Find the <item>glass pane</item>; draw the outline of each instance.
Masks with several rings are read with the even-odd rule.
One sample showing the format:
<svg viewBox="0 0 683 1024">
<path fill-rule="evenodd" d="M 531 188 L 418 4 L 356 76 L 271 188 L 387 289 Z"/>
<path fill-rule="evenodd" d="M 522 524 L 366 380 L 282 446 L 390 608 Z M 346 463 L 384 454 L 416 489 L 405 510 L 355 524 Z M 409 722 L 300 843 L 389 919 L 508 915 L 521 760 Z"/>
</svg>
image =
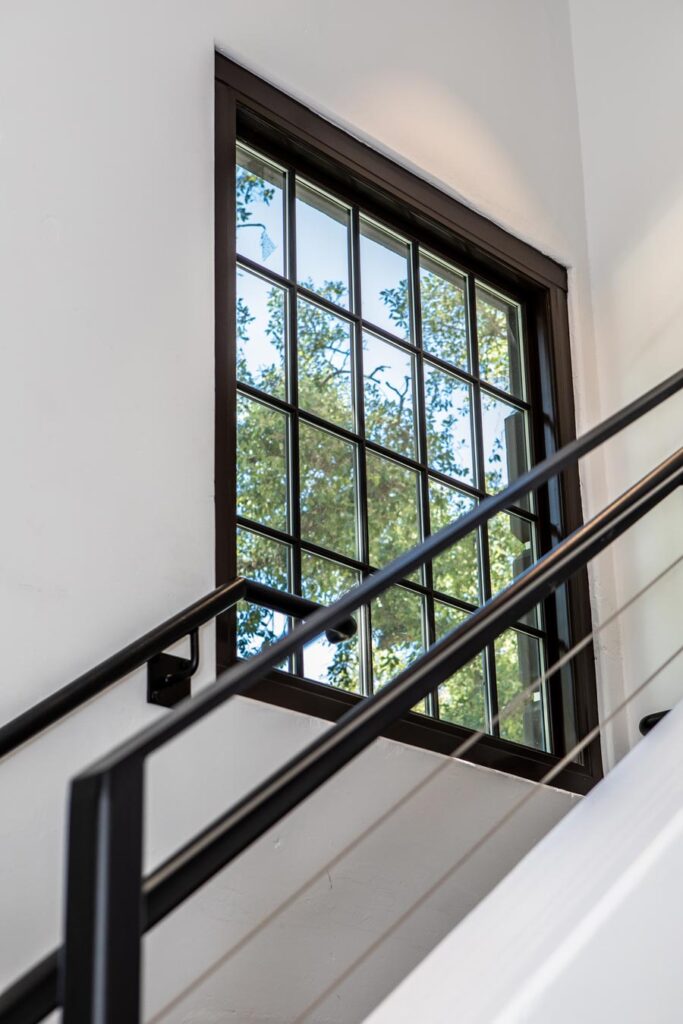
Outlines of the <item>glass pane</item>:
<svg viewBox="0 0 683 1024">
<path fill-rule="evenodd" d="M 485 666 L 483 651 L 455 673 L 438 688 L 438 697 L 439 717 L 443 720 L 477 730 L 488 730 Z M 467 613 L 435 600 L 434 604 L 436 636 L 437 640 L 467 619 Z"/>
<path fill-rule="evenodd" d="M 284 204 L 285 172 L 274 164 L 243 146 L 237 145 L 236 187 L 236 240 L 238 253 L 280 274 L 284 274 L 285 259 Z"/>
<path fill-rule="evenodd" d="M 237 375 L 239 380 L 285 400 L 286 394 L 285 366 L 286 362 L 286 294 L 285 290 L 238 266 L 237 271 Z"/>
<path fill-rule="evenodd" d="M 263 403 L 238 394 L 237 408 L 237 514 L 285 532 L 288 528 L 288 484 L 287 475 L 288 415 Z"/>
<path fill-rule="evenodd" d="M 505 512 L 499 512 L 488 521 L 491 580 L 491 589 L 493 595 L 507 586 L 521 573 L 532 564 L 535 558 L 534 525 L 519 516 Z M 538 615 L 535 609 L 523 616 L 521 621 L 535 626 L 539 625 Z"/>
<path fill-rule="evenodd" d="M 372 633 L 372 657 L 374 690 L 378 689 L 390 682 L 396 675 L 411 664 L 425 650 L 424 633 L 423 596 L 401 587 L 392 587 L 372 604 L 371 611 Z M 424 701 L 414 709 L 424 712 Z"/>
<path fill-rule="evenodd" d="M 498 388 L 524 399 L 523 366 L 521 343 L 521 328 L 520 309 L 518 305 L 491 292 L 480 285 L 476 285 L 477 329 L 480 371 L 480 376 Z"/>
<path fill-rule="evenodd" d="M 408 243 L 365 218 L 361 218 L 360 227 L 361 287 L 362 314 L 364 319 L 404 339 L 410 338 L 412 333 L 410 307 Z"/>
<path fill-rule="evenodd" d="M 285 635 L 289 628 L 289 621 L 287 617 L 277 612 L 246 602 L 240 602 L 237 606 L 237 653 L 240 658 L 248 658 L 257 654 L 265 647 L 271 646 Z M 275 667 L 283 671 L 291 671 L 290 664 L 289 659 Z"/>
<path fill-rule="evenodd" d="M 350 226 L 350 209 L 340 202 L 332 199 L 306 183 L 296 180 L 296 247 L 297 279 L 301 285 L 314 291 L 340 306 L 349 308 Z"/>
<path fill-rule="evenodd" d="M 336 686 L 348 691 L 360 692 L 359 633 L 352 638 L 333 645 L 323 635 L 304 648 L 304 673 L 306 677 Z M 355 570 L 318 556 L 302 551 L 302 593 L 304 597 L 325 605 L 329 604 L 360 582 L 360 573 Z"/>
<path fill-rule="evenodd" d="M 301 529 L 303 538 L 328 549 L 350 557 L 357 557 L 356 517 L 356 462 L 354 445 L 328 432 L 300 421 L 299 431 L 301 505 Z"/>
<path fill-rule="evenodd" d="M 363 360 L 366 436 L 375 442 L 409 457 L 416 457 L 414 405 L 414 360 L 410 353 L 367 332 L 363 336 Z"/>
<path fill-rule="evenodd" d="M 480 600 L 478 531 L 474 530 L 460 541 L 435 559 L 432 565 L 434 588 L 443 593 L 477 605 Z M 448 525 L 473 508 L 476 503 L 475 499 L 440 482 L 429 479 L 430 525 L 433 534 Z"/>
<path fill-rule="evenodd" d="M 289 546 L 249 530 L 237 528 L 237 570 L 239 574 L 282 590 L 289 590 L 290 566 L 290 550 Z M 263 646 L 272 644 L 287 632 L 288 620 L 286 616 L 255 605 L 239 602 L 237 613 L 237 654 L 244 659 L 259 652 Z M 289 665 L 281 665 L 285 670 Z"/>
<path fill-rule="evenodd" d="M 514 697 L 538 678 L 542 669 L 541 640 L 513 629 L 508 629 L 494 641 L 499 710 L 503 710 Z M 538 686 L 529 700 L 500 722 L 500 733 L 503 738 L 543 750 L 547 749 L 542 690 Z"/>
<path fill-rule="evenodd" d="M 423 348 L 443 359 L 465 369 L 469 369 L 470 364 L 467 331 L 466 290 L 465 276 L 441 261 L 420 252 L 420 298 Z"/>
<path fill-rule="evenodd" d="M 244 528 L 237 527 L 237 574 L 284 591 L 290 590 L 290 547 L 286 544 Z"/>
<path fill-rule="evenodd" d="M 368 491 L 368 521 L 371 564 L 377 567 L 383 566 L 402 553 L 417 544 L 421 538 L 419 503 L 419 475 L 416 471 L 368 451 L 366 456 Z"/>
<path fill-rule="evenodd" d="M 481 399 L 482 405 L 484 459 L 485 463 L 485 487 L 488 492 L 495 493 L 503 489 L 529 468 L 526 419 L 526 413 L 482 391 Z M 516 503 L 525 508 L 529 508 L 529 495 Z"/>
<path fill-rule="evenodd" d="M 468 482 L 474 482 L 473 468 L 471 416 L 471 387 L 465 382 L 425 362 L 425 384 L 427 440 L 429 464 L 440 471 Z"/>
<path fill-rule="evenodd" d="M 350 323 L 303 299 L 299 299 L 297 305 L 298 381 L 300 407 L 350 430 L 354 429 L 352 362 L 352 329 Z"/>
</svg>

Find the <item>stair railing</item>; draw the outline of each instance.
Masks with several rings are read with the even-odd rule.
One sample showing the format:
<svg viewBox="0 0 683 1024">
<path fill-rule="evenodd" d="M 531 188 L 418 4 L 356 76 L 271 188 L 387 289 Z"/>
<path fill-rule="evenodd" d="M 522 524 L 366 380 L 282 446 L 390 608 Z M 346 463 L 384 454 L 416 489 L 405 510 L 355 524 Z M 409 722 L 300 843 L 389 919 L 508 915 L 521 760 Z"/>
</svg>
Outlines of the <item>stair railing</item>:
<svg viewBox="0 0 683 1024">
<path fill-rule="evenodd" d="M 0 998 L 0 1023 L 37 1021 L 61 1003 L 66 1024 L 136 1024 L 140 1014 L 140 939 L 143 934 L 379 736 L 381 732 L 478 653 L 489 642 L 582 567 L 683 482 L 682 447 L 588 522 L 571 534 L 374 695 L 357 704 L 323 734 L 144 879 L 142 875 L 143 765 L 147 756 L 233 696 L 246 692 L 294 651 L 327 630 L 339 630 L 360 607 L 464 537 L 517 498 L 539 486 L 683 388 L 683 370 L 533 468 L 515 482 L 358 585 L 332 605 L 314 612 L 277 643 L 225 672 L 216 683 L 125 742 L 72 782 L 69 821 L 65 946 L 43 961 Z"/>
<path fill-rule="evenodd" d="M 276 589 L 254 580 L 237 577 L 187 607 L 76 679 L 62 687 L 0 728 L 0 758 L 11 753 L 136 669 L 147 665 L 147 701 L 170 708 L 190 695 L 191 678 L 199 664 L 199 648 L 198 631 L 200 627 L 244 601 L 299 619 L 309 616 L 321 607 L 318 603 Z M 326 631 L 330 642 L 338 643 L 353 636 L 356 630 L 356 622 L 351 618 Z M 163 653 L 166 649 L 186 636 L 190 636 L 191 658 L 185 659 Z"/>
</svg>

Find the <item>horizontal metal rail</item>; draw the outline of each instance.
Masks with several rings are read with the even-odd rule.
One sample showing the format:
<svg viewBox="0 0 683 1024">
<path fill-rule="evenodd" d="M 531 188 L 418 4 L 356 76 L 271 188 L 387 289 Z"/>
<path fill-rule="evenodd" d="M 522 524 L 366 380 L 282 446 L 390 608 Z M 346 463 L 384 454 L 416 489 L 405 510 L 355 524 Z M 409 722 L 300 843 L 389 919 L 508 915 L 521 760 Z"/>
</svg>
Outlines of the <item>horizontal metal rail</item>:
<svg viewBox="0 0 683 1024">
<path fill-rule="evenodd" d="M 683 447 L 604 510 L 525 571 L 514 582 L 428 650 L 384 688 L 349 710 L 330 728 L 157 869 L 145 881 L 143 890 L 147 898 L 146 928 L 155 924 L 373 741 L 390 725 L 480 652 L 489 643 L 541 601 L 683 482 Z"/>
<path fill-rule="evenodd" d="M 116 748 L 92 767 L 93 772 L 103 771 L 131 751 L 146 756 L 232 696 L 246 692 L 268 672 L 321 633 L 336 626 L 390 587 L 453 545 L 523 495 L 538 488 L 669 397 L 683 389 L 683 369 L 605 421 L 535 466 L 502 491 L 484 500 L 480 504 L 352 588 L 331 605 L 313 614 L 276 643 L 222 674 L 217 683 L 184 704 L 175 714 L 149 726 L 136 737 Z"/>
<path fill-rule="evenodd" d="M 0 1021 L 4 1024 L 37 1024 L 60 1005 L 59 988 L 59 968 L 61 947 L 51 953 L 38 963 L 0 996 Z"/>
<path fill-rule="evenodd" d="M 320 741 L 324 748 L 306 751 L 148 877 L 143 883 L 142 928 L 150 927 L 267 828 L 301 800 L 367 745 L 386 725 L 414 705 L 425 692 L 471 658 L 493 636 L 604 547 L 681 482 L 681 451 L 557 548 L 435 646 L 428 653 L 381 692 L 353 708 Z M 84 782 L 104 777 L 128 759 L 140 759 L 235 694 L 247 690 L 298 647 L 326 631 L 342 633 L 352 613 L 425 562 L 436 556 L 526 493 L 537 488 L 683 388 L 683 369 L 519 478 L 514 483 L 363 582 L 329 608 L 318 610 L 277 644 L 225 673 L 217 683 L 101 760 L 79 779 Z M 54 951 L 0 997 L 1 1024 L 31 1024 L 39 1021 L 59 1004 L 58 969 L 61 951 Z M 356 749 L 357 741 L 350 739 L 357 730 L 363 730 L 363 743 Z M 546 575 L 550 557 L 555 558 L 552 583 Z M 327 775 L 319 775 L 321 754 L 325 755 Z M 524 600 L 520 599 L 519 587 L 524 586 Z"/>
<path fill-rule="evenodd" d="M 276 589 L 246 578 L 238 577 L 201 598 L 76 679 L 55 692 L 0 728 L 0 758 L 10 753 L 133 671 L 139 668 L 165 649 L 231 608 L 242 599 L 288 616 L 299 618 L 310 615 L 322 607 L 317 603 Z M 334 629 L 327 630 L 328 639 L 334 643 L 350 638 L 356 632 L 356 622 L 350 617 Z"/>
<path fill-rule="evenodd" d="M 391 683 L 347 712 L 338 722 L 148 876 L 142 884 L 142 932 L 152 927 L 380 735 L 385 728 L 471 659 L 500 632 L 511 625 L 648 512 L 683 482 L 683 449 L 681 449 L 517 578 L 513 583 L 427 651 Z M 58 973 L 59 951 L 54 952 L 0 999 L 1 1024 L 28 1024 L 39 1021 L 58 1004 Z M 135 754 L 126 753 L 120 762 L 137 759 Z M 96 773 L 87 773 L 82 779 L 92 782 Z"/>
</svg>

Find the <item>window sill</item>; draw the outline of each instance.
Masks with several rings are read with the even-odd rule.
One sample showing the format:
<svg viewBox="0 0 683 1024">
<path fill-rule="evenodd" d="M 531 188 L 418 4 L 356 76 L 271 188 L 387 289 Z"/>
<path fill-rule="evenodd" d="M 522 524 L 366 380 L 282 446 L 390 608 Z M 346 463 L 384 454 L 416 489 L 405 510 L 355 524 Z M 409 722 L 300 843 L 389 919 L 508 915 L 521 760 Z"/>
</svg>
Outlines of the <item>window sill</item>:
<svg viewBox="0 0 683 1024">
<path fill-rule="evenodd" d="M 253 687 L 246 696 L 258 700 L 332 722 L 336 721 L 363 698 L 358 695 L 274 669 L 268 676 Z M 462 756 L 462 760 L 537 782 L 559 761 L 558 757 L 494 737 L 486 736 Z M 410 712 L 383 732 L 383 736 L 409 745 L 447 755 L 471 734 L 468 729 Z M 561 771 L 552 782 L 552 787 L 586 795 L 599 780 L 590 774 L 586 768 L 576 764 Z M 219 665 L 219 672 L 225 671 L 227 666 Z"/>
</svg>

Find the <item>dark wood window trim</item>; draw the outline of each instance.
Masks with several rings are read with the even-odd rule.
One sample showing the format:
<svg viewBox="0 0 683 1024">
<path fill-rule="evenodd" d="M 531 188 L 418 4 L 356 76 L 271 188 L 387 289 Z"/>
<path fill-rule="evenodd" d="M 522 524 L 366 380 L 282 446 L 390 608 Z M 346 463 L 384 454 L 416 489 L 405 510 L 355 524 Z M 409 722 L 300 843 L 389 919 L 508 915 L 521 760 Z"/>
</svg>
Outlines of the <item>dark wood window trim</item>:
<svg viewBox="0 0 683 1024">
<path fill-rule="evenodd" d="M 541 458 L 576 437 L 567 308 L 567 274 L 561 265 L 338 128 L 240 66 L 217 54 L 215 104 L 215 231 L 216 395 L 215 443 L 216 525 L 216 575 L 218 584 L 236 576 L 236 486 L 234 396 L 236 392 L 235 347 L 235 144 L 238 134 L 277 157 L 279 151 L 304 172 L 362 203 L 366 210 L 410 233 L 428 237 L 431 248 L 524 301 L 527 335 L 537 354 L 530 364 L 530 386 L 541 415 L 535 417 L 533 445 L 536 458 Z M 361 697 L 277 671 L 252 691 L 250 696 L 333 721 Z M 543 551 L 582 523 L 578 470 L 572 470 L 537 496 Z M 567 644 L 591 631 L 591 619 L 586 571 L 578 574 L 558 597 L 546 602 L 546 617 L 554 623 L 560 646 L 548 652 L 551 662 Z M 471 761 L 532 779 L 538 779 L 558 757 L 487 736 L 467 756 Z M 468 730 L 411 713 L 386 733 L 404 742 L 445 753 L 453 749 Z M 598 722 L 593 649 L 589 645 L 573 662 L 577 733 L 581 736 Z M 602 775 L 600 746 L 597 740 L 585 751 L 583 762 L 564 771 L 554 784 L 578 792 L 587 792 Z M 220 671 L 235 660 L 234 620 L 224 615 L 217 627 L 217 663 Z M 554 749 L 560 751 L 564 742 L 563 710 L 558 688 L 549 712 Z"/>
</svg>

